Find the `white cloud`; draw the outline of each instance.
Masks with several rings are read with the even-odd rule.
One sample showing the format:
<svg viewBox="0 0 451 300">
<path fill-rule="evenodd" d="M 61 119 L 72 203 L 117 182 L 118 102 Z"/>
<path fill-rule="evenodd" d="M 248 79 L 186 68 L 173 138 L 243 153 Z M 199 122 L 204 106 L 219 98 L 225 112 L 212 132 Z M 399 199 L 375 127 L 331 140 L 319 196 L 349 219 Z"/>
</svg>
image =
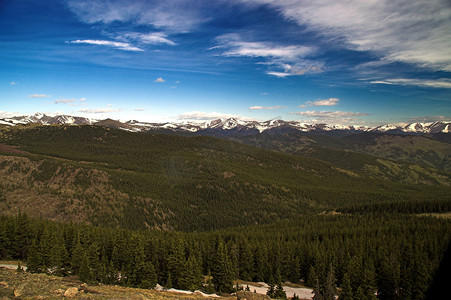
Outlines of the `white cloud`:
<svg viewBox="0 0 451 300">
<path fill-rule="evenodd" d="M 56 104 L 61 103 L 66 104 L 73 103 L 77 101 L 76 99 L 57 99 L 59 100 L 55 100 L 54 103 Z"/>
<path fill-rule="evenodd" d="M 81 109 L 77 111 L 81 113 L 98 114 L 109 113 L 116 112 L 120 112 L 120 110 L 119 109 L 105 108 L 101 108 L 97 109 Z"/>
<path fill-rule="evenodd" d="M 448 0 L 400 0 L 396 1 L 388 0 L 374 0 L 370 1 L 354 0 L 343 1 L 313 0 L 300 1 L 296 0 L 241 0 L 247 3 L 269 4 L 278 9 L 288 20 L 296 22 L 300 25 L 318 31 L 324 36 L 329 37 L 331 42 L 339 42 L 344 39 L 344 46 L 353 50 L 372 51 L 378 54 L 385 60 L 411 63 L 437 70 L 451 71 L 451 17 L 451 6 Z"/>
<path fill-rule="evenodd" d="M 262 92 L 263 93 L 259 93 L 261 94 L 259 95 L 266 96 L 270 94 L 266 92 Z"/>
<path fill-rule="evenodd" d="M 158 78 L 153 81 L 156 83 L 162 83 L 166 81 L 161 77 Z"/>
<path fill-rule="evenodd" d="M 167 34 L 161 32 L 145 33 L 140 33 L 135 32 L 131 33 L 127 33 L 121 36 L 120 37 L 120 38 L 137 40 L 142 43 L 147 44 L 167 44 L 173 46 L 177 45 L 176 43 L 172 41 L 167 38 Z"/>
<path fill-rule="evenodd" d="M 234 118 L 242 120 L 247 121 L 252 119 L 244 117 L 231 114 L 222 113 L 214 112 L 209 112 L 193 111 L 191 112 L 186 112 L 179 115 L 178 115 L 177 119 L 180 120 L 187 120 L 206 121 L 210 120 L 221 119 Z"/>
<path fill-rule="evenodd" d="M 40 94 L 34 94 L 32 95 L 27 96 L 30 98 L 46 98 L 51 97 L 50 95 Z"/>
<path fill-rule="evenodd" d="M 273 106 L 269 107 L 259 106 L 252 106 L 248 108 L 251 110 L 275 110 L 283 108 L 283 106 Z"/>
<path fill-rule="evenodd" d="M 144 51 L 143 49 L 133 46 L 128 43 L 124 42 L 111 41 L 103 40 L 92 40 L 88 39 L 86 40 L 81 40 L 67 41 L 67 43 L 74 44 L 87 44 L 105 46 L 111 47 L 126 51 Z"/>
<path fill-rule="evenodd" d="M 299 45 L 279 45 L 267 42 L 254 42 L 244 41 L 239 34 L 226 34 L 216 37 L 219 45 L 211 48 L 208 50 L 223 50 L 222 55 L 228 57 L 251 57 L 263 59 L 265 61 L 257 63 L 259 64 L 271 66 L 273 70 L 266 71 L 266 74 L 278 77 L 285 77 L 295 75 L 303 75 L 307 73 L 316 73 L 324 71 L 324 63 L 307 59 L 306 57 L 315 53 L 318 50 L 314 47 Z"/>
<path fill-rule="evenodd" d="M 15 113 L 4 111 L 0 111 L 0 118 L 8 118 L 19 115 L 19 113 Z"/>
<path fill-rule="evenodd" d="M 313 101 L 308 101 L 304 104 L 302 105 L 297 106 L 299 107 L 303 107 L 316 106 L 334 106 L 338 104 L 339 99 L 337 98 L 328 98 L 330 99 L 325 99 Z"/>
<path fill-rule="evenodd" d="M 451 80 L 447 79 L 430 80 L 414 79 L 399 78 L 397 79 L 389 79 L 370 81 L 370 83 L 375 84 L 399 85 L 418 86 L 422 87 L 439 88 L 445 88 L 450 89 L 451 87 Z"/>
<path fill-rule="evenodd" d="M 136 111 L 141 112 L 147 110 L 143 108 L 137 108 L 133 110 Z"/>
<path fill-rule="evenodd" d="M 76 99 L 58 99 L 53 102 L 56 104 L 62 103 L 64 104 L 68 104 L 72 106 L 77 106 L 73 103 L 79 102 L 83 102 L 87 99 L 86 98 L 82 98 L 78 100 Z"/>
<path fill-rule="evenodd" d="M 18 83 L 13 81 L 9 83 L 11 84 L 9 85 L 17 85 Z"/>
<path fill-rule="evenodd" d="M 188 32 L 207 20 L 209 16 L 204 16 L 203 12 L 211 5 L 208 1 L 188 1 L 180 0 L 170 1 L 118 0 L 69 0 L 68 5 L 72 12 L 76 14 L 81 21 L 88 23 L 96 23 L 101 22 L 105 24 L 109 24 L 116 21 L 121 22 L 131 22 L 137 25 L 149 25 L 166 30 L 177 32 Z"/>
</svg>

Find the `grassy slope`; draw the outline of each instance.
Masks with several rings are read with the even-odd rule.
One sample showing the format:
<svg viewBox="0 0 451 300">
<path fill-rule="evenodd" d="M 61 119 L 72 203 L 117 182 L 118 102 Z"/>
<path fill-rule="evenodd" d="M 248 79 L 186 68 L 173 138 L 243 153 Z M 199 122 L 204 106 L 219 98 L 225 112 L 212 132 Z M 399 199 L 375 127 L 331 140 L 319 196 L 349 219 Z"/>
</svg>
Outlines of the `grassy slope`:
<svg viewBox="0 0 451 300">
<path fill-rule="evenodd" d="M 61 277 L 51 276 L 44 274 L 32 274 L 24 272 L 19 273 L 15 270 L 11 270 L 0 267 L 0 275 L 1 281 L 5 284 L 0 284 L 0 297 L 11 298 L 15 298 L 15 293 L 20 294 L 20 299 L 58 299 L 65 298 L 63 295 L 66 290 L 72 287 L 80 289 L 77 295 L 70 299 L 165 299 L 200 299 L 204 300 L 209 299 L 236 299 L 236 297 L 229 297 L 211 298 L 200 295 L 192 294 L 183 294 L 171 292 L 164 292 L 153 290 L 108 285 L 90 286 L 82 285 L 82 283 L 74 277 Z"/>
<path fill-rule="evenodd" d="M 275 220 L 295 218 L 304 214 L 337 208 L 355 203 L 368 203 L 376 201 L 393 201 L 411 199 L 440 199 L 449 194 L 450 189 L 446 187 L 417 186 L 396 184 L 356 174 L 349 170 L 314 159 L 275 152 L 208 137 L 193 137 L 189 138 L 170 135 L 132 133 L 94 126 L 34 126 L 2 130 L 1 141 L 19 146 L 23 150 L 33 153 L 21 158 L 2 157 L 2 193 L 4 200 L 0 204 L 4 212 L 17 213 L 18 208 L 28 213 L 40 214 L 58 220 L 67 218 L 74 221 L 86 221 L 99 225 L 121 226 L 131 228 L 158 228 L 163 229 L 202 230 L 260 223 L 269 223 Z"/>
</svg>

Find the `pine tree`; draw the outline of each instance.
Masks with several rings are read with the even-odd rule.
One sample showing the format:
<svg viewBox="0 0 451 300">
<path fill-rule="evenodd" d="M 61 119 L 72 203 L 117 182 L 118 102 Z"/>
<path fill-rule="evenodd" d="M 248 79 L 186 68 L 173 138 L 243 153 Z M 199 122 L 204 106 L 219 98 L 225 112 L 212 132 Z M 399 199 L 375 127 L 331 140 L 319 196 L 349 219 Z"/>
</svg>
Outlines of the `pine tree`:
<svg viewBox="0 0 451 300">
<path fill-rule="evenodd" d="M 92 272 L 86 252 L 83 252 L 81 258 L 80 266 L 78 274 L 80 281 L 87 283 L 91 283 L 95 281 L 93 272 Z"/>
<path fill-rule="evenodd" d="M 336 286 L 335 284 L 336 280 L 334 274 L 334 269 L 332 264 L 331 264 L 328 272 L 325 286 L 323 294 L 325 300 L 334 300 L 335 298 L 336 290 Z"/>
<path fill-rule="evenodd" d="M 204 288 L 204 292 L 208 294 L 213 294 L 215 291 L 214 286 L 212 282 L 212 278 L 211 273 L 212 272 L 208 271 L 206 284 Z"/>
<path fill-rule="evenodd" d="M 39 273 L 43 271 L 42 268 L 43 265 L 41 257 L 40 250 L 36 243 L 36 239 L 35 241 L 34 239 L 29 249 L 28 257 L 27 262 L 27 271 L 31 273 Z"/>
<path fill-rule="evenodd" d="M 286 293 L 283 288 L 282 284 L 279 282 L 276 287 L 274 293 L 274 298 L 281 299 L 286 299 Z"/>
<path fill-rule="evenodd" d="M 227 254 L 226 249 L 222 241 L 220 241 L 217 246 L 215 260 L 212 271 L 213 281 L 216 290 L 220 292 L 233 292 L 233 272 L 232 268 L 231 263 Z"/>
<path fill-rule="evenodd" d="M 353 293 L 351 283 L 349 276 L 349 273 L 345 273 L 340 288 L 341 286 L 341 290 L 339 296 L 339 300 L 353 300 Z"/>
<path fill-rule="evenodd" d="M 253 263 L 254 259 L 248 242 L 244 239 L 240 246 L 239 250 L 239 278 L 246 281 L 250 281 L 252 280 L 254 276 L 253 271 Z"/>
<path fill-rule="evenodd" d="M 14 258 L 26 259 L 28 254 L 28 248 L 31 243 L 31 229 L 28 217 L 25 213 L 19 213 L 16 222 L 14 239 L 13 244 L 14 251 L 12 254 Z"/>
<path fill-rule="evenodd" d="M 306 284 L 307 286 L 311 287 L 315 287 L 317 283 L 318 279 L 318 277 L 316 273 L 315 267 L 313 266 L 311 266 L 309 270 L 307 279 Z"/>
<path fill-rule="evenodd" d="M 172 281 L 174 288 L 180 288 L 180 284 L 179 281 L 182 277 L 186 267 L 185 265 L 186 261 L 185 256 L 185 249 L 184 242 L 178 234 L 172 242 L 170 246 L 169 253 L 167 260 L 167 264 L 168 272 L 171 276 Z"/>
<path fill-rule="evenodd" d="M 66 271 L 65 269 L 68 259 L 68 255 L 67 251 L 65 247 L 63 238 L 59 232 L 55 234 L 54 235 L 54 243 L 50 251 L 50 265 L 55 275 L 60 276 L 65 275 Z"/>
</svg>

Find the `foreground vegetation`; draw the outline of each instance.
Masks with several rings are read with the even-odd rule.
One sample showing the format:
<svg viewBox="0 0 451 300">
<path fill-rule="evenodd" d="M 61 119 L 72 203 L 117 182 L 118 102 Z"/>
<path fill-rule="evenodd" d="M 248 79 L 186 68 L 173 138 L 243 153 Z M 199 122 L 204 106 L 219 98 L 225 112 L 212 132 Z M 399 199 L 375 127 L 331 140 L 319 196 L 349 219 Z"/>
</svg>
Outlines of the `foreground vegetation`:
<svg viewBox="0 0 451 300">
<path fill-rule="evenodd" d="M 232 228 L 225 230 L 200 233 L 192 233 L 149 231 L 132 231 L 29 219 L 25 214 L 14 217 L 0 217 L 0 258 L 26 260 L 29 272 L 46 273 L 62 276 L 78 275 L 82 282 L 113 284 L 133 287 L 152 288 L 158 283 L 164 287 L 190 290 L 203 289 L 206 293 L 234 291 L 233 280 L 237 278 L 248 281 L 264 281 L 274 285 L 287 281 L 296 283 L 304 280 L 306 285 L 312 287 L 317 295 L 330 299 L 331 295 L 339 293 L 341 299 L 375 299 L 376 292 L 379 299 L 423 299 L 438 267 L 451 237 L 451 221 L 446 219 L 393 214 L 339 215 L 314 216 L 266 225 Z M 203 281 L 204 275 L 208 275 L 209 280 Z"/>
</svg>

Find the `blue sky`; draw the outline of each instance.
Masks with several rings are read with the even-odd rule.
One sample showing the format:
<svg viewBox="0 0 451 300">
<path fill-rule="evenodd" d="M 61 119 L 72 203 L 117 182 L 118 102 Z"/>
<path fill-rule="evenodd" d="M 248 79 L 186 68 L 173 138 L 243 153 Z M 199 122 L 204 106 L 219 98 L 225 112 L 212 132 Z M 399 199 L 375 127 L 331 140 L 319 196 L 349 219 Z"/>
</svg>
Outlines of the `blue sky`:
<svg viewBox="0 0 451 300">
<path fill-rule="evenodd" d="M 418 0 L 414 1 L 368 0 L 329 1 L 319 0 L 235 0 L 223 1 L 67 0 L 7 0 L 0 2 L 0 117 L 40 112 L 48 114 L 68 114 L 100 119 L 106 118 L 160 122 L 193 120 L 206 121 L 220 117 L 236 117 L 247 120 L 267 120 L 276 118 L 314 123 L 322 123 L 370 125 L 451 119 L 451 3 L 447 0 Z"/>
</svg>

